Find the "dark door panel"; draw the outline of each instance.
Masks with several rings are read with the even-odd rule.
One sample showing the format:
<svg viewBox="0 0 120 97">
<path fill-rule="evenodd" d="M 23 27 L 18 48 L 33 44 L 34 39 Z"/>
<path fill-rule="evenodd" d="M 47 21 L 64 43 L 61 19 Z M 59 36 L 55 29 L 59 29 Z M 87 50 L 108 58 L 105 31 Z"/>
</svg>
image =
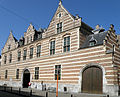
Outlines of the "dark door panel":
<svg viewBox="0 0 120 97">
<path fill-rule="evenodd" d="M 27 70 L 25 70 L 23 76 L 23 88 L 28 88 L 29 85 L 28 84 L 30 81 L 30 72 Z"/>
</svg>

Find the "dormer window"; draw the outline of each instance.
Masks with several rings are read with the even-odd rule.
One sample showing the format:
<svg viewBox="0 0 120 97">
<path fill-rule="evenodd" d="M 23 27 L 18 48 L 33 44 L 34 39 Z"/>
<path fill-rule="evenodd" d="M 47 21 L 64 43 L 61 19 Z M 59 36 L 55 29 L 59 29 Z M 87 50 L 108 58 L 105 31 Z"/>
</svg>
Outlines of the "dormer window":
<svg viewBox="0 0 120 97">
<path fill-rule="evenodd" d="M 95 46 L 96 42 L 97 42 L 93 35 L 92 35 L 91 39 L 89 41 L 89 46 Z"/>
<path fill-rule="evenodd" d="M 96 42 L 97 41 L 90 41 L 89 46 L 95 46 Z"/>
</svg>

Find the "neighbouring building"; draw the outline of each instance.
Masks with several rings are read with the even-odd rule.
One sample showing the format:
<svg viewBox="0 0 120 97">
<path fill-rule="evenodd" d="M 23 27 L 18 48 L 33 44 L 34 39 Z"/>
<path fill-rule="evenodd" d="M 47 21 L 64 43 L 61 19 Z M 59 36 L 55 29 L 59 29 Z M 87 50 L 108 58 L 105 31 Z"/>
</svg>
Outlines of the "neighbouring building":
<svg viewBox="0 0 120 97">
<path fill-rule="evenodd" d="M 82 20 L 78 15 L 74 16 L 69 13 L 63 6 L 61 0 L 57 9 L 47 29 L 42 29 L 36 30 L 32 24 L 30 24 L 27 30 L 24 34 L 24 37 L 22 37 L 18 40 L 14 37 L 11 31 L 7 41 L 5 45 L 2 50 L 2 60 L 0 70 L 0 85 L 6 84 L 7 86 L 20 87 L 27 88 L 30 81 L 31 83 L 31 88 L 34 88 L 42 90 L 43 86 L 46 86 L 46 90 L 50 87 L 56 87 L 57 77 L 58 74 L 59 86 L 59 91 L 64 92 L 89 93 L 93 93 L 114 95 L 118 95 L 120 83 L 120 37 L 115 34 L 114 25 L 110 25 L 110 29 L 106 31 L 101 27 L 98 24 L 95 29 L 91 28 L 89 25 L 85 24 Z"/>
<path fill-rule="evenodd" d="M 1 62 L 2 58 L 1 60 L 1 54 L 0 57 L 0 65 L 1 67 Z"/>
</svg>

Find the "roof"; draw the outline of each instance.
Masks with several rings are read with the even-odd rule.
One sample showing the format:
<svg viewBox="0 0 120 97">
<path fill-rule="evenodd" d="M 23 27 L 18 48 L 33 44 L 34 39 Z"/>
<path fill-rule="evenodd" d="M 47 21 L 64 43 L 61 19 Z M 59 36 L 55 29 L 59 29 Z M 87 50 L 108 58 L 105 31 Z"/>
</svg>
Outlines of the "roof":
<svg viewBox="0 0 120 97">
<path fill-rule="evenodd" d="M 96 34 L 92 34 L 87 37 L 85 41 L 81 47 L 81 48 L 85 48 L 90 47 L 89 44 L 92 39 L 92 41 L 96 41 L 96 42 L 95 46 L 100 45 L 104 44 L 103 43 L 103 39 L 104 40 L 108 32 L 107 31 L 105 32 L 101 32 Z"/>
<path fill-rule="evenodd" d="M 13 37 L 16 43 L 18 40 L 14 37 Z"/>
</svg>

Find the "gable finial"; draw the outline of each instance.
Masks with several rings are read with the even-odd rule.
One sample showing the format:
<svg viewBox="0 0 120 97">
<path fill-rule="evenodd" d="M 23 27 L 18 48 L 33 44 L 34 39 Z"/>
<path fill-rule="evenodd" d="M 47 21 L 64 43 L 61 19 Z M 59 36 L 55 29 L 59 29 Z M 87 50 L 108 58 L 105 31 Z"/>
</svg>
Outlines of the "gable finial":
<svg viewBox="0 0 120 97">
<path fill-rule="evenodd" d="M 11 33 L 14 31 L 10 30 L 10 34 Z"/>
<path fill-rule="evenodd" d="M 62 0 L 59 0 L 59 5 L 63 4 L 62 3 Z"/>
</svg>

